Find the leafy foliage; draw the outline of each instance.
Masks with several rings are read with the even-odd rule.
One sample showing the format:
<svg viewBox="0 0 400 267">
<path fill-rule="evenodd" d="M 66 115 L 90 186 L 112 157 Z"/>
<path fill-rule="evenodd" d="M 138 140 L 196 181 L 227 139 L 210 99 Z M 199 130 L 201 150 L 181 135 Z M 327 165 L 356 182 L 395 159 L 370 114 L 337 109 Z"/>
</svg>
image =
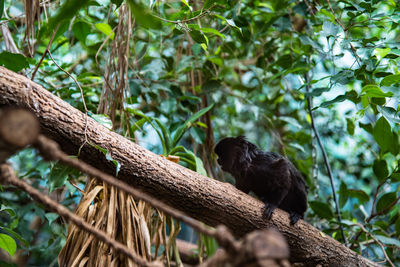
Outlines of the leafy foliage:
<svg viewBox="0 0 400 267">
<path fill-rule="evenodd" d="M 279 152 L 291 158 L 308 180 L 310 206 L 306 220 L 343 243 L 339 229 L 340 225 L 353 249 L 372 260 L 387 260 L 380 245 L 394 265 L 400 263 L 399 242 L 400 230 L 399 109 L 399 50 L 398 46 L 400 7 L 396 1 L 291 1 L 287 0 L 257 1 L 228 1 L 224 0 L 188 1 L 63 1 L 44 6 L 46 13 L 36 17 L 32 26 L 40 38 L 24 37 L 24 32 L 31 26 L 19 23 L 19 16 L 25 12 L 22 1 L 0 1 L 0 17 L 10 30 L 13 41 L 22 53 L 33 43 L 36 50 L 32 59 L 8 50 L 9 37 L 4 36 L 0 41 L 0 65 L 31 75 L 50 42 L 54 28 L 59 27 L 49 48 L 54 60 L 78 80 L 84 95 L 74 81 L 46 55 L 34 80 L 84 112 L 86 106 L 90 115 L 119 133 L 138 140 L 140 144 L 158 153 L 180 156 L 182 165 L 220 179 L 223 175 L 216 167 L 212 154 L 212 140 L 227 136 L 245 135 L 263 148 Z M 63 226 L 34 203 L 23 192 L 11 192 L 9 188 L 3 188 L 1 212 L 2 232 L 16 239 L 18 248 L 31 252 L 30 263 L 48 265 L 55 257 L 65 239 Z M 20 175 L 39 187 L 67 189 L 62 194 L 63 204 L 73 205 L 79 196 L 78 190 L 67 181 L 81 181 L 77 173 L 69 174 L 59 166 L 46 164 L 31 150 L 25 150 L 12 159 Z M 311 123 L 305 100 L 312 96 L 314 117 L 332 166 L 342 219 L 339 223 L 325 166 L 310 129 Z M 39 216 L 43 226 L 37 230 L 47 241 L 36 244 L 34 232 L 28 228 L 32 216 Z M 101 94 L 108 89 L 123 88 L 119 97 Z M 212 241 L 202 238 L 204 244 L 209 244 L 208 252 L 213 251 Z M 118 54 L 114 51 L 123 44 L 129 47 Z M 125 31 L 118 31 L 122 21 L 130 28 Z M 127 8 L 131 12 L 127 17 L 122 15 Z M 100 109 L 109 116 L 97 114 Z M 48 257 L 42 260 L 43 249 Z M 134 18 L 129 25 L 126 18 Z M 124 39 L 121 32 L 130 36 Z"/>
</svg>

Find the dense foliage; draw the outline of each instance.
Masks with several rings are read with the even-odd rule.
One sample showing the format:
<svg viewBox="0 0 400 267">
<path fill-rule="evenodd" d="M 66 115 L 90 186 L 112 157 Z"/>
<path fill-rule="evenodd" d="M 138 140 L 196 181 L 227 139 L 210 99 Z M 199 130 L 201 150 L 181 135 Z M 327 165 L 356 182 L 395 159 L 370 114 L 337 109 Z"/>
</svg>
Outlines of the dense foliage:
<svg viewBox="0 0 400 267">
<path fill-rule="evenodd" d="M 309 187 L 309 209 L 306 214 L 307 221 L 344 244 L 341 228 L 350 247 L 374 261 L 386 261 L 387 265 L 400 263 L 400 178 L 399 113 L 400 55 L 399 42 L 400 4 L 395 1 L 308 1 L 281 0 L 261 1 L 239 0 L 174 1 L 100 0 L 40 1 L 40 8 L 25 1 L 0 0 L 1 33 L 0 46 L 0 65 L 23 73 L 55 94 L 120 134 L 136 140 L 140 145 L 160 154 L 180 156 L 182 165 L 217 179 L 232 179 L 217 169 L 212 150 L 216 140 L 222 137 L 244 135 L 264 149 L 278 152 L 290 158 L 305 176 Z M 29 264 L 46 266 L 55 262 L 56 256 L 65 241 L 65 224 L 56 214 L 48 213 L 22 192 L 3 186 L 0 198 L 0 246 L 10 253 L 30 254 Z M 84 183 L 79 173 L 54 163 L 44 163 L 34 150 L 27 149 L 15 156 L 12 161 L 20 176 L 36 186 L 58 196 L 63 204 L 72 207 L 80 199 L 80 192 L 72 185 Z M 333 186 L 312 127 L 312 122 L 317 127 L 332 170 Z M 336 191 L 341 218 L 337 215 L 332 186 Z M 307 107 L 312 107 L 313 117 Z"/>
</svg>

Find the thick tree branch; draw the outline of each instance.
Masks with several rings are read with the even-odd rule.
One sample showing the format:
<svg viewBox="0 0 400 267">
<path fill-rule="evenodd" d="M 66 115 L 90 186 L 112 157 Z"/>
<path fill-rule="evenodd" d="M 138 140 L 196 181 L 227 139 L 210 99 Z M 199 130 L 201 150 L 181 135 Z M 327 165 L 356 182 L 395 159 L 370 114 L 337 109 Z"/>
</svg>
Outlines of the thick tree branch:
<svg viewBox="0 0 400 267">
<path fill-rule="evenodd" d="M 262 213 L 263 203 L 239 191 L 229 184 L 210 179 L 169 161 L 137 145 L 123 137 L 111 131 L 89 118 L 87 122 L 87 142 L 81 150 L 80 158 L 92 165 L 111 174 L 115 174 L 115 166 L 105 158 L 104 154 L 95 147 L 95 145 L 106 149 L 122 166 L 118 174 L 118 178 L 132 185 L 199 220 L 213 226 L 220 224 L 226 224 L 236 236 L 241 236 L 256 229 L 275 227 L 286 237 L 291 251 L 291 261 L 302 262 L 310 266 L 320 265 L 329 266 L 378 266 L 372 262 L 360 256 L 310 225 L 301 220 L 294 226 L 290 226 L 288 214 L 280 210 L 276 210 L 271 220 L 263 220 Z M 33 111 L 39 119 L 43 133 L 58 142 L 64 151 L 76 155 L 79 148 L 85 140 L 85 114 L 79 111 L 30 80 L 0 66 L 0 104 L 25 107 Z"/>
</svg>

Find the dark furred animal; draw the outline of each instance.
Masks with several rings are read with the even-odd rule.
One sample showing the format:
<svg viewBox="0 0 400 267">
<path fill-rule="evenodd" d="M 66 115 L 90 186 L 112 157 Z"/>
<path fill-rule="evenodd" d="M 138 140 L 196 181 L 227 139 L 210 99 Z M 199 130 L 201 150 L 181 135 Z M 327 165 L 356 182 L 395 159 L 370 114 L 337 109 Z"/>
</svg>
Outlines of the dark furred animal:
<svg viewBox="0 0 400 267">
<path fill-rule="evenodd" d="M 307 188 L 301 174 L 291 162 L 277 153 L 260 151 L 257 146 L 246 140 L 244 136 L 223 138 L 215 147 L 215 152 L 218 156 L 218 162 L 222 169 L 233 175 L 236 181 L 236 187 L 240 190 L 246 193 L 253 192 L 265 203 L 264 215 L 270 219 L 276 207 L 286 211 L 290 214 L 290 223 L 295 224 L 299 219 L 303 217 L 307 207 Z"/>
</svg>

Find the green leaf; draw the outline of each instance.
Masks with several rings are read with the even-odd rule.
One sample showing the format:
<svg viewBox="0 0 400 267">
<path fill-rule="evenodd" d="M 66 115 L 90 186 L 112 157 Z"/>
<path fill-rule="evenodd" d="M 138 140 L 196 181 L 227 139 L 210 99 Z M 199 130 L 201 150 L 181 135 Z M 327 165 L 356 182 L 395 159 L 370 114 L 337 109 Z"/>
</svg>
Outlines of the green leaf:
<svg viewBox="0 0 400 267">
<path fill-rule="evenodd" d="M 145 118 L 141 118 L 141 119 L 133 123 L 133 125 L 131 127 L 132 132 L 136 132 L 134 131 L 141 129 L 144 124 L 147 120 Z"/>
<path fill-rule="evenodd" d="M 177 129 L 174 135 L 171 146 L 172 148 L 175 147 L 182 137 L 185 132 L 191 127 L 194 122 L 206 113 L 212 108 L 213 108 L 214 104 L 202 109 L 194 114 L 181 126 Z"/>
<path fill-rule="evenodd" d="M 394 182 L 400 182 L 400 172 L 394 172 L 396 173 L 392 173 L 390 176 L 390 179 Z"/>
<path fill-rule="evenodd" d="M 394 124 L 399 123 L 400 125 L 400 119 L 398 116 L 396 109 L 395 109 L 391 107 L 387 107 L 385 106 L 383 107 L 379 105 L 378 104 L 377 109 L 389 122 Z"/>
<path fill-rule="evenodd" d="M 376 212 L 380 212 L 384 210 L 394 203 L 393 202 L 396 200 L 396 192 L 389 192 L 391 193 L 387 193 L 381 196 L 378 201 L 376 207 Z M 387 213 L 391 210 L 389 209 L 384 212 Z M 392 208 L 396 206 L 396 204 L 395 203 L 392 207 Z"/>
<path fill-rule="evenodd" d="M 192 13 L 193 10 L 191 6 L 190 6 L 186 0 L 181 0 L 181 1 Z"/>
<path fill-rule="evenodd" d="M 381 78 L 388 76 L 393 74 L 390 72 L 379 71 L 373 74 L 376 76 L 374 77 Z M 381 85 L 382 87 L 382 84 Z"/>
<path fill-rule="evenodd" d="M 377 121 L 373 130 L 373 134 L 374 138 L 380 147 L 382 151 L 383 152 L 384 152 L 388 151 L 393 141 L 393 135 L 391 129 L 391 127 L 387 120 L 382 116 Z"/>
<path fill-rule="evenodd" d="M 343 102 L 344 101 L 348 99 L 349 98 L 345 95 L 340 95 L 338 96 L 332 100 L 324 102 L 319 106 L 322 107 L 327 107 L 335 103 Z"/>
<path fill-rule="evenodd" d="M 389 173 L 387 164 L 386 160 L 382 159 L 375 159 L 374 162 L 373 166 L 373 170 L 379 181 L 384 181 L 387 177 Z"/>
<path fill-rule="evenodd" d="M 78 21 L 76 22 L 75 22 L 72 28 L 72 30 L 76 38 L 84 45 L 85 45 L 86 40 L 87 36 L 91 33 L 91 29 L 90 24 L 84 21 Z"/>
<path fill-rule="evenodd" d="M 202 161 L 199 157 L 195 156 L 196 170 L 196 172 L 203 175 L 203 176 L 207 176 L 207 173 L 205 169 Z"/>
<path fill-rule="evenodd" d="M 383 78 L 380 84 L 382 86 L 390 86 L 392 85 L 400 82 L 400 74 L 392 74 L 394 75 L 389 75 Z"/>
<path fill-rule="evenodd" d="M 355 90 L 351 90 L 347 92 L 343 95 L 340 95 L 334 99 L 330 101 L 328 101 L 322 104 L 321 107 L 324 106 L 328 105 L 328 106 L 332 104 L 333 103 L 337 102 L 341 102 L 345 100 L 349 100 L 355 103 L 358 103 L 359 101 L 359 97 L 356 91 Z"/>
<path fill-rule="evenodd" d="M 308 203 L 310 204 L 310 206 L 312 209 L 320 218 L 331 219 L 334 217 L 333 213 L 329 205 L 325 203 L 317 201 L 312 201 Z"/>
<path fill-rule="evenodd" d="M 107 36 L 110 36 L 110 39 L 113 40 L 115 36 L 115 34 L 112 29 L 110 25 L 106 23 L 99 23 L 95 24 L 95 26 L 96 28 Z"/>
<path fill-rule="evenodd" d="M 6 212 L 12 217 L 16 215 L 16 212 L 13 210 L 15 209 L 9 206 L 6 206 L 2 204 L 0 207 L 0 211 L 4 211 Z"/>
<path fill-rule="evenodd" d="M 202 160 L 195 155 L 192 151 L 188 150 L 182 146 L 176 146 L 170 151 L 170 155 L 176 155 L 180 157 L 181 159 L 189 164 L 189 168 L 207 177 L 207 173 L 204 167 Z"/>
<path fill-rule="evenodd" d="M 389 151 L 392 155 L 396 156 L 398 155 L 400 151 L 399 136 L 398 137 L 397 133 L 392 132 L 393 136 L 392 137 L 392 144 L 393 145 L 389 146 Z"/>
<path fill-rule="evenodd" d="M 0 248 L 4 249 L 11 257 L 15 254 L 17 246 L 15 240 L 11 237 L 5 234 L 0 234 Z"/>
<path fill-rule="evenodd" d="M 89 0 L 67 0 L 69 1 L 65 1 L 63 5 L 59 8 L 57 14 L 50 18 L 49 22 L 46 28 L 46 31 L 47 35 L 51 35 L 53 30 L 57 28 L 57 25 L 61 25 L 63 22 L 68 21 L 77 14 L 80 9 L 86 6 L 89 2 Z"/>
<path fill-rule="evenodd" d="M 288 54 L 286 55 L 284 55 L 279 58 L 278 59 L 275 63 L 276 64 L 280 66 L 285 69 L 286 69 L 290 68 L 293 64 L 293 62 L 295 59 L 292 55 Z"/>
<path fill-rule="evenodd" d="M 356 198 L 358 199 L 360 203 L 364 203 L 368 201 L 369 201 L 369 195 L 367 194 L 362 190 L 349 189 L 347 190 L 349 197 Z"/>
<path fill-rule="evenodd" d="M 291 142 L 289 145 L 289 146 L 294 148 L 304 153 L 306 153 L 306 152 L 303 146 L 297 143 Z"/>
<path fill-rule="evenodd" d="M 29 247 L 29 242 L 26 240 L 19 234 L 9 228 L 3 227 L 0 226 L 0 230 L 1 229 L 13 236 L 15 238 L 19 240 L 25 247 Z"/>
<path fill-rule="evenodd" d="M 177 146 L 173 148 L 172 148 L 170 152 L 170 155 L 176 155 L 176 153 L 181 152 L 186 152 L 186 148 L 185 148 L 182 146 Z"/>
<path fill-rule="evenodd" d="M 144 7 L 140 4 L 136 3 L 136 1 L 132 0 L 127 0 L 133 15 L 137 23 L 146 28 L 159 29 L 161 29 L 162 25 L 159 19 L 152 15 L 150 10 Z"/>
<path fill-rule="evenodd" d="M 205 248 L 205 252 L 209 258 L 213 256 L 219 247 L 219 245 L 217 241 L 213 237 L 205 235 L 206 234 L 200 234 L 199 237 L 200 244 L 203 243 Z"/>
<path fill-rule="evenodd" d="M 124 0 L 111 0 L 112 3 L 116 5 L 116 8 L 119 8 L 121 4 L 122 4 Z"/>
<path fill-rule="evenodd" d="M 28 60 L 23 56 L 24 55 L 11 53 L 7 51 L 5 51 L 0 53 L 0 65 L 1 65 L 13 71 L 17 72 L 29 67 L 29 63 Z"/>
<path fill-rule="evenodd" d="M 360 129 L 361 128 L 363 129 L 372 135 L 373 133 L 373 127 L 371 123 L 366 123 L 366 124 L 359 122 Z"/>
<path fill-rule="evenodd" d="M 392 238 L 380 235 L 375 235 L 375 238 L 379 240 L 381 242 L 386 245 L 392 246 L 392 245 L 397 247 L 400 248 L 400 243 L 399 239 Z"/>
<path fill-rule="evenodd" d="M 4 0 L 0 0 L 0 20 L 2 18 L 4 9 L 4 3 L 5 1 Z"/>
<path fill-rule="evenodd" d="M 167 129 L 166 125 L 162 123 L 159 119 L 155 118 L 155 121 L 159 127 L 161 131 L 163 137 L 162 141 L 165 145 L 165 146 L 166 151 L 163 152 L 167 155 L 169 155 L 171 147 L 171 138 L 168 130 Z"/>
<path fill-rule="evenodd" d="M 61 164 L 57 162 L 58 163 L 55 163 L 50 172 L 49 176 L 48 181 L 50 184 L 50 191 L 52 191 L 56 188 L 63 186 L 68 178 L 70 173 L 71 173 L 75 170 L 73 168 L 66 165 Z"/>
<path fill-rule="evenodd" d="M 318 96 L 323 95 L 321 94 L 330 90 L 330 88 L 326 87 L 322 87 L 320 88 L 314 88 L 313 87 L 312 92 L 310 92 L 305 94 L 306 97 L 311 96 Z"/>
<path fill-rule="evenodd" d="M 104 154 L 106 159 L 111 162 L 116 166 L 116 172 L 115 176 L 117 176 L 120 169 L 121 165 L 118 161 L 111 157 L 113 156 L 108 152 L 108 150 L 99 146 L 98 145 L 89 143 L 92 147 L 94 147 L 98 150 Z"/>
<path fill-rule="evenodd" d="M 208 41 L 207 37 L 198 30 L 191 30 L 189 33 L 193 40 L 198 43 L 204 43 L 208 45 Z"/>
<path fill-rule="evenodd" d="M 89 144 L 94 147 L 105 155 L 108 153 L 107 149 L 101 147 L 97 145 Z"/>
<path fill-rule="evenodd" d="M 48 221 L 50 226 L 58 217 L 59 219 L 59 215 L 56 213 L 52 213 L 50 212 L 45 214 L 45 217 Z"/>
<path fill-rule="evenodd" d="M 131 109 L 129 108 L 126 110 L 132 113 L 145 119 L 152 127 L 156 132 L 159 137 L 163 147 L 163 152 L 165 156 L 169 154 L 166 153 L 170 150 L 171 146 L 167 147 L 166 144 L 163 133 L 159 130 L 157 126 L 152 122 L 153 119 L 147 116 L 140 111 L 135 109 Z"/>
<path fill-rule="evenodd" d="M 329 21 L 324 21 L 322 29 L 323 29 L 322 35 L 327 37 L 332 36 L 336 36 L 338 34 L 339 30 L 339 26 L 338 26 L 333 23 Z"/>
<path fill-rule="evenodd" d="M 201 31 L 205 33 L 210 33 L 218 36 L 222 38 L 223 39 L 225 39 L 225 35 L 224 35 L 217 30 L 212 28 L 201 28 Z"/>
<path fill-rule="evenodd" d="M 345 205 L 348 199 L 347 185 L 342 181 L 340 185 L 339 194 L 339 204 L 340 208 L 343 208 Z"/>
<path fill-rule="evenodd" d="M 319 12 L 324 15 L 328 17 L 329 18 L 331 22 L 335 22 L 335 18 L 333 14 L 325 9 L 321 8 Z"/>
<path fill-rule="evenodd" d="M 112 122 L 109 116 L 105 114 L 94 114 L 90 112 L 89 111 L 89 116 L 99 123 L 105 127 L 110 130 L 112 130 Z"/>
<path fill-rule="evenodd" d="M 205 0 L 202 8 L 204 10 L 210 8 L 213 4 L 217 2 L 217 0 Z"/>
<path fill-rule="evenodd" d="M 89 116 L 99 123 L 107 128 L 107 129 L 112 130 L 113 124 L 112 126 L 112 122 L 108 115 L 104 114 L 94 114 L 90 112 L 89 111 Z"/>
<path fill-rule="evenodd" d="M 354 120 L 352 120 L 348 118 L 346 118 L 347 126 L 347 130 L 350 135 L 353 136 L 355 131 L 355 125 L 353 121 Z"/>
<path fill-rule="evenodd" d="M 115 160 L 109 152 L 107 152 L 105 156 L 107 160 L 111 162 L 115 165 L 116 169 L 115 177 L 116 175 L 117 177 L 120 170 L 121 166 L 121 165 L 119 161 Z"/>
<path fill-rule="evenodd" d="M 378 59 L 379 60 L 380 60 L 386 56 L 391 50 L 390 48 L 377 48 L 373 51 L 373 55 L 375 55 Z"/>
<path fill-rule="evenodd" d="M 367 85 L 362 88 L 362 93 L 368 96 L 369 97 L 379 97 L 377 98 L 384 97 L 392 97 L 393 95 L 393 93 L 391 92 L 384 93 L 380 88 L 379 86 L 371 84 Z"/>
</svg>

